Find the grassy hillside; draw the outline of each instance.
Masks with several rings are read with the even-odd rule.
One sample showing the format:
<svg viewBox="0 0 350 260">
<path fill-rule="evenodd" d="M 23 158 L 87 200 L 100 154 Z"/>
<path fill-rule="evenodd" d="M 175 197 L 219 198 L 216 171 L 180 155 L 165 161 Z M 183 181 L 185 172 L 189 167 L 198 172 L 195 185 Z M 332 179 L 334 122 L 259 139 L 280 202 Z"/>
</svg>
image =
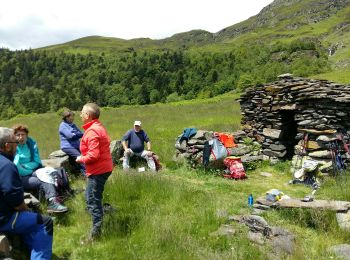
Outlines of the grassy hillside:
<svg viewBox="0 0 350 260">
<path fill-rule="evenodd" d="M 287 43 L 300 39 L 311 38 L 322 44 L 324 51 L 328 54 L 328 49 L 338 45 L 335 54 L 329 57 L 333 69 L 328 73 L 312 76 L 315 77 L 338 81 L 342 83 L 350 83 L 350 77 L 342 73 L 350 68 L 350 0 L 344 0 L 328 1 L 324 0 L 276 0 L 257 15 L 237 24 L 225 28 L 214 34 L 205 31 L 197 30 L 180 33 L 168 38 L 160 40 L 142 39 L 124 40 L 115 38 L 99 37 L 87 37 L 63 44 L 51 46 L 42 49 L 57 51 L 63 51 L 74 53 L 120 53 L 138 51 L 152 51 L 157 52 L 169 49 L 182 49 L 193 53 L 204 52 L 231 52 L 238 46 L 245 46 L 253 44 L 259 44 L 270 46 L 278 42 Z"/>
<path fill-rule="evenodd" d="M 250 210 L 247 205 L 247 197 L 251 192 L 255 198 L 263 195 L 268 189 L 276 188 L 293 197 L 302 197 L 310 192 L 310 188 L 300 185 L 291 186 L 286 184 L 290 180 L 289 163 L 285 162 L 272 166 L 263 163 L 257 170 L 247 170 L 248 179 L 244 181 L 234 181 L 216 177 L 214 173 L 172 166 L 157 174 L 124 173 L 117 166 L 106 186 L 104 200 L 119 208 L 117 212 L 106 215 L 102 239 L 91 245 L 81 246 L 80 241 L 89 230 L 90 220 L 84 206 L 83 193 L 66 202 L 71 212 L 55 219 L 54 244 L 54 259 L 266 259 L 272 248 L 256 245 L 247 239 L 248 228 L 234 224 L 235 234 L 231 236 L 220 236 L 215 233 L 222 224 L 227 224 L 227 215 L 240 214 L 248 214 Z M 123 107 L 118 109 L 104 109 L 101 118 L 112 138 L 119 138 L 130 127 L 135 119 L 140 119 L 153 142 L 154 150 L 161 155 L 161 159 L 169 166 L 174 150 L 174 140 L 184 127 L 195 127 L 208 130 L 231 131 L 239 128 L 240 112 L 233 95 L 224 95 L 217 98 L 166 104 L 160 104 L 144 106 Z M 327 250 L 331 245 L 350 242 L 350 232 L 340 231 L 337 226 L 334 213 L 319 211 L 295 210 L 276 210 L 265 213 L 264 218 L 272 225 L 283 226 L 296 235 L 296 251 L 290 259 L 329 259 L 333 257 Z M 38 142 L 43 158 L 50 152 L 58 148 L 57 128 L 60 121 L 58 115 L 52 114 L 33 115 L 0 122 L 3 127 L 21 122 L 29 125 L 31 134 Z M 349 186 L 350 182 L 348 177 L 334 179 L 328 178 L 317 193 L 317 198 L 330 198 L 342 200 L 350 200 Z M 74 180 L 73 187 L 83 187 L 85 184 L 83 180 Z M 261 171 L 271 172 L 274 177 L 268 178 L 260 176 Z"/>
<path fill-rule="evenodd" d="M 215 130 L 220 131 L 232 131 L 240 128 L 240 117 L 239 104 L 234 100 L 239 96 L 230 94 L 226 94 L 212 99 L 185 101 L 167 104 L 158 104 L 143 106 L 125 106 L 117 109 L 113 108 L 104 108 L 102 114 L 101 121 L 105 124 L 112 139 L 121 139 L 125 132 L 132 127 L 135 120 L 141 120 L 145 129 L 153 144 L 153 148 L 160 156 L 162 161 L 166 162 L 170 162 L 174 151 L 175 138 L 182 133 L 184 128 L 189 127 L 195 127 L 199 129 Z M 23 123 L 28 125 L 30 130 L 30 135 L 37 140 L 41 155 L 44 159 L 51 152 L 59 149 L 58 128 L 61 119 L 59 115 L 55 113 L 23 116 L 6 121 L 0 121 L 0 125 L 10 127 L 17 123 Z M 79 117 L 79 113 L 76 114 L 76 124 L 81 127 L 81 122 Z"/>
</svg>

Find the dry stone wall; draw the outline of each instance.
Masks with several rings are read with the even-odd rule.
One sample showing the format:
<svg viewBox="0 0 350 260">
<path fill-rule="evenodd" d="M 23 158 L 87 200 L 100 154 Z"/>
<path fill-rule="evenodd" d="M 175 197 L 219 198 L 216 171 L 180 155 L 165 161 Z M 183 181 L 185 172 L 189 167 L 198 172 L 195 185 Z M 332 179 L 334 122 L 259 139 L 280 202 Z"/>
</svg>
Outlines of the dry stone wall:
<svg viewBox="0 0 350 260">
<path fill-rule="evenodd" d="M 206 141 L 211 141 L 214 137 L 214 132 L 205 130 L 198 130 L 197 133 L 188 140 L 183 140 L 180 142 L 176 141 L 175 144 L 176 151 L 173 160 L 180 163 L 185 163 L 195 168 L 203 164 L 203 155 L 204 145 Z M 232 134 L 238 147 L 231 148 L 227 148 L 229 155 L 241 157 L 243 163 L 261 160 L 265 159 L 260 150 L 260 146 L 256 141 L 255 143 L 247 144 L 244 139 L 247 137 L 245 132 L 240 130 L 238 131 L 227 134 Z M 209 167 L 215 167 L 215 168 L 223 166 L 223 160 L 215 160 L 211 154 L 209 161 Z M 182 137 L 180 135 L 178 138 Z"/>
<path fill-rule="evenodd" d="M 294 77 L 290 74 L 279 75 L 279 80 L 272 83 L 258 86 L 254 88 L 250 88 L 241 96 L 240 100 L 243 130 L 251 137 L 255 138 L 263 146 L 263 154 L 271 157 L 284 158 L 290 158 L 299 151 L 317 160 L 321 160 L 332 161 L 330 148 L 336 139 L 340 142 L 347 142 L 347 130 L 350 129 L 350 86 L 338 84 L 327 80 L 317 80 Z M 348 156 L 343 149 L 341 144 L 338 149 L 342 149 L 342 155 L 346 160 Z M 343 132 L 342 136 L 339 131 Z"/>
</svg>

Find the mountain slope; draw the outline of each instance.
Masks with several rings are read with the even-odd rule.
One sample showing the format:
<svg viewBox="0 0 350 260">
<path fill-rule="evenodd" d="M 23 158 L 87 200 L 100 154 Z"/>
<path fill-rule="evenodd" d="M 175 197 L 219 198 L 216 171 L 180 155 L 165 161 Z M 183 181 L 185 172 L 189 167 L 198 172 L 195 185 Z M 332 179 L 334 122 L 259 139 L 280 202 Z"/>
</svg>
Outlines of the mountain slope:
<svg viewBox="0 0 350 260">
<path fill-rule="evenodd" d="M 159 40 L 154 40 L 147 38 L 125 40 L 116 38 L 95 36 L 87 37 L 62 44 L 50 46 L 41 49 L 56 51 L 63 51 L 73 53 L 112 53 L 117 54 L 138 51 L 157 51 L 182 49 L 194 52 L 202 51 L 207 52 L 229 52 L 238 45 L 245 45 L 254 43 L 270 45 L 279 42 L 283 42 L 287 43 L 297 39 L 303 39 L 308 38 L 318 42 L 322 45 L 329 54 L 333 69 L 342 71 L 350 69 L 350 0 L 276 0 L 264 8 L 256 15 L 240 23 L 225 28 L 214 34 L 203 30 L 194 30 L 187 32 L 179 33 L 167 38 Z"/>
</svg>

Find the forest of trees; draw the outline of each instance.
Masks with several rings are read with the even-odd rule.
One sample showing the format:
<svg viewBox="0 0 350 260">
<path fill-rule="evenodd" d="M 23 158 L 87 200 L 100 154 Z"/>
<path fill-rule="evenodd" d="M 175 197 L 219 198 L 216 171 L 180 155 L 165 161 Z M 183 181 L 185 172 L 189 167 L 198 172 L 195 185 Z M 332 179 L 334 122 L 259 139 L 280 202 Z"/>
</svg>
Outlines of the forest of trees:
<svg viewBox="0 0 350 260">
<path fill-rule="evenodd" d="M 215 96 L 232 90 L 241 91 L 248 86 L 275 80 L 277 75 L 288 72 L 301 76 L 306 76 L 319 73 L 329 69 L 326 53 L 314 40 L 297 40 L 287 44 L 278 43 L 271 46 L 256 45 L 252 46 L 237 46 L 229 52 L 206 52 L 177 50 L 130 52 L 116 55 L 70 54 L 62 52 L 58 53 L 38 50 L 11 51 L 7 49 L 0 49 L 0 118 L 5 119 L 21 114 L 36 113 L 44 113 L 48 111 L 56 111 L 63 107 L 68 107 L 74 110 L 80 109 L 84 103 L 91 101 L 95 102 L 102 106 L 110 106 L 114 107 L 126 104 L 145 104 Z"/>
</svg>

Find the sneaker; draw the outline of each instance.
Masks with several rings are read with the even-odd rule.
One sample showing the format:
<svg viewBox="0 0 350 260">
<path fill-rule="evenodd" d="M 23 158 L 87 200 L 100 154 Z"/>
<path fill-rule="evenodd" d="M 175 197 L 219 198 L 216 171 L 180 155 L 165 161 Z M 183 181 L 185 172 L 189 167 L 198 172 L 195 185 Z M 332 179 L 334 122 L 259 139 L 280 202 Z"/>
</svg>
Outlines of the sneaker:
<svg viewBox="0 0 350 260">
<path fill-rule="evenodd" d="M 50 213 L 63 213 L 68 211 L 68 208 L 65 206 L 59 203 L 56 198 L 55 198 L 50 201 L 49 200 L 49 204 L 47 208 L 47 212 Z"/>
</svg>

